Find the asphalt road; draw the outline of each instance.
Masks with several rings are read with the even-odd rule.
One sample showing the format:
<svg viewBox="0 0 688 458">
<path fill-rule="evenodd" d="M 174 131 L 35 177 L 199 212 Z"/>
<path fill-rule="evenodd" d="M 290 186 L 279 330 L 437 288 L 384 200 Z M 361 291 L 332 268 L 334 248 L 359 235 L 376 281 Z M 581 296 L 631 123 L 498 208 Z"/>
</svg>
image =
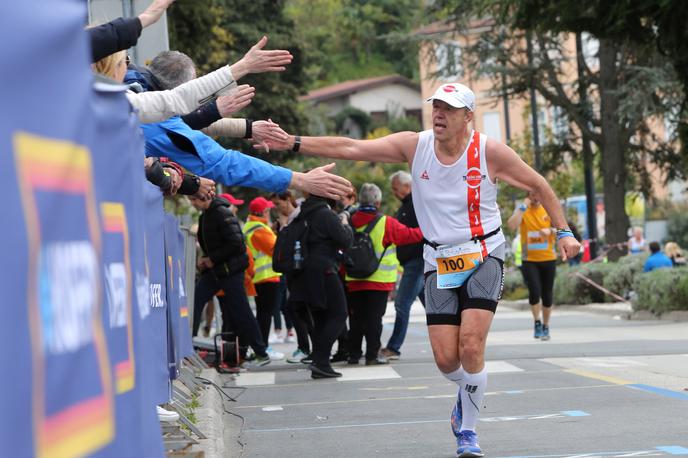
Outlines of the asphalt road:
<svg viewBox="0 0 688 458">
<path fill-rule="evenodd" d="M 575 457 L 688 456 L 688 322 L 628 321 L 607 315 L 554 310 L 549 343 L 533 339 L 531 314 L 502 304 L 497 312 L 488 341 L 487 364 L 489 379 L 478 431 L 485 456 L 542 458 Z M 401 359 L 387 366 L 370 367 L 338 365 L 346 375 L 340 380 L 312 380 L 306 368 L 277 361 L 252 373 L 242 373 L 226 386 L 244 385 L 246 391 L 229 390 L 241 396 L 228 408 L 245 419 L 240 438 L 244 457 L 454 457 L 456 448 L 448 419 L 456 394 L 456 387 L 441 377 L 433 362 L 421 308 L 416 305 Z M 383 346 L 391 331 L 394 310 L 390 305 L 383 336 Z M 293 351 L 294 344 L 275 345 L 279 351 Z"/>
</svg>

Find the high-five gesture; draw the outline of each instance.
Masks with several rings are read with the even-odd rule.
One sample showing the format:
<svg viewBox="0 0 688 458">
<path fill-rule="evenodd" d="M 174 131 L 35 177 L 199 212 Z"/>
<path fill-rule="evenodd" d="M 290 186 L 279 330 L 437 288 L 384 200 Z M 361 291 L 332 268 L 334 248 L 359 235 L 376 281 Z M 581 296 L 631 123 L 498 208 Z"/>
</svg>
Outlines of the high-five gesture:
<svg viewBox="0 0 688 458">
<path fill-rule="evenodd" d="M 275 72 L 285 71 L 287 65 L 291 63 L 293 57 L 289 51 L 285 50 L 263 50 L 268 41 L 267 36 L 263 36 L 239 61 L 230 67 L 233 75 L 237 80 L 246 75 L 252 73 Z"/>
<path fill-rule="evenodd" d="M 223 118 L 228 117 L 244 108 L 250 104 L 255 94 L 255 88 L 248 85 L 239 85 L 237 89 L 229 94 L 221 96 L 217 98 L 217 107 L 219 113 Z"/>
</svg>

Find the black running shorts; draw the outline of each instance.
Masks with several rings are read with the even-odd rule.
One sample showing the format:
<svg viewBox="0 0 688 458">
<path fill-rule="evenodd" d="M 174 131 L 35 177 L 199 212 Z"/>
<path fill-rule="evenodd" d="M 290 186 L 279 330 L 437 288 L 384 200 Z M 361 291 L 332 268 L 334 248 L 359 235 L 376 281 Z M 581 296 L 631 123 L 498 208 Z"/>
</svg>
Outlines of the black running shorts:
<svg viewBox="0 0 688 458">
<path fill-rule="evenodd" d="M 504 281 L 503 260 L 489 255 L 478 268 L 465 282 L 461 287 L 450 289 L 437 289 L 437 271 L 430 271 L 425 274 L 425 285 L 426 315 L 427 325 L 452 325 L 461 326 L 461 311 L 468 309 L 479 309 L 488 310 L 494 313 L 502 294 Z"/>
</svg>

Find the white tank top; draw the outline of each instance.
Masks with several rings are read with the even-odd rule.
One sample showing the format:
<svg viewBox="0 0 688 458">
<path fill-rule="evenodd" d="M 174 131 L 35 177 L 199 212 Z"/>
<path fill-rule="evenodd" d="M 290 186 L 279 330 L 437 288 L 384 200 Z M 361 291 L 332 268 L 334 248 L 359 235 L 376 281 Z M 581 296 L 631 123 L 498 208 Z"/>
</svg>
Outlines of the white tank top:
<svg viewBox="0 0 688 458">
<path fill-rule="evenodd" d="M 486 136 L 476 131 L 472 131 L 468 145 L 460 158 L 451 165 L 443 165 L 437 158 L 434 148 L 434 135 L 431 129 L 419 133 L 419 139 L 412 165 L 413 190 L 412 198 L 419 225 L 426 239 L 439 245 L 464 243 L 469 241 L 475 236 L 488 234 L 501 227 L 501 216 L 496 199 L 498 187 L 489 177 L 485 152 Z M 505 243 L 503 232 L 501 231 L 481 242 L 484 258 Z M 435 250 L 427 244 L 424 247 L 424 259 L 431 267 L 436 267 Z"/>
</svg>

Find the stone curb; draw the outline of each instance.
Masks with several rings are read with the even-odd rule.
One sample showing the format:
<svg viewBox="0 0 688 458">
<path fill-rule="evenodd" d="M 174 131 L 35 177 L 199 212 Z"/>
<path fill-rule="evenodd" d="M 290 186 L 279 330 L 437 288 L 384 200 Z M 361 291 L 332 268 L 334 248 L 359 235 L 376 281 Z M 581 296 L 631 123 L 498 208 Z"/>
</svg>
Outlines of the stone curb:
<svg viewBox="0 0 688 458">
<path fill-rule="evenodd" d="M 199 444 L 195 448 L 203 451 L 205 458 L 214 458 L 239 456 L 239 454 L 231 453 L 227 444 L 227 440 L 230 435 L 224 420 L 225 415 L 223 405 L 223 398 L 219 391 L 212 385 L 207 385 L 207 388 L 199 396 L 198 401 L 200 405 L 195 411 L 197 421 L 196 425 L 208 438 L 199 440 Z M 207 379 L 220 386 L 224 383 L 215 369 L 204 369 L 199 377 Z M 239 431 L 235 431 L 238 437 Z"/>
</svg>

